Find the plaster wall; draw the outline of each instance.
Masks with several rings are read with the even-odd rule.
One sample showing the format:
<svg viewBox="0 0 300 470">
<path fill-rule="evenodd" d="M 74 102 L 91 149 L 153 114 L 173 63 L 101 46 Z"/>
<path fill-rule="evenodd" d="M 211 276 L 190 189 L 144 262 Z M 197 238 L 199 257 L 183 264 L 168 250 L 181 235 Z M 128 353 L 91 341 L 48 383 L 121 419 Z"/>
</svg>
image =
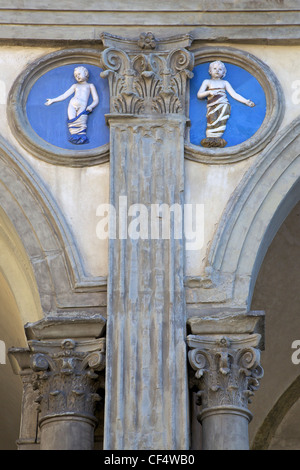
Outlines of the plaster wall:
<svg viewBox="0 0 300 470">
<path fill-rule="evenodd" d="M 22 148 L 11 133 L 6 119 L 1 119 L 0 126 L 0 132 L 21 154 L 30 163 L 52 195 L 63 214 L 73 234 L 75 243 L 83 260 L 83 264 L 86 274 L 92 276 L 107 276 L 107 240 L 98 240 L 96 230 L 99 219 L 95 213 L 99 204 L 108 202 L 109 186 L 109 163 L 87 168 L 70 168 L 48 164 L 32 156 Z M 192 162 L 186 160 L 185 166 L 186 192 L 186 203 L 204 204 L 204 225 L 203 229 L 204 241 L 200 251 L 187 251 L 186 258 L 186 274 L 193 276 L 204 274 L 206 255 L 219 220 L 228 200 L 234 189 L 256 157 L 255 156 L 237 163 L 222 165 L 208 165 Z M 287 126 L 299 114 L 298 81 L 300 77 L 300 67 L 297 57 L 300 53 L 300 46 L 270 46 L 234 44 L 234 47 L 250 52 L 266 63 L 275 73 L 283 89 L 286 103 L 286 111 L 280 128 Z M 0 108 L 2 116 L 6 116 L 6 100 L 10 87 L 19 74 L 30 62 L 56 49 L 53 48 L 7 46 L 1 46 L 0 62 L 2 66 L 2 75 L 0 83 Z M 221 43 L 215 47 L 222 47 Z"/>
<path fill-rule="evenodd" d="M 56 201 L 66 220 L 73 235 L 74 241 L 80 253 L 86 275 L 97 276 L 107 276 L 107 241 L 98 239 L 96 233 L 96 228 L 99 218 L 96 214 L 97 208 L 99 204 L 108 202 L 109 164 L 87 168 L 79 169 L 50 165 L 32 156 L 22 148 L 12 134 L 6 119 L 1 119 L 0 132 L 32 166 Z M 0 62 L 5 65 L 0 84 L 0 108 L 2 116 L 6 116 L 6 105 L 8 93 L 13 82 L 29 63 L 44 55 L 48 54 L 54 50 L 49 48 L 44 49 L 32 47 L 23 48 L 19 47 L 2 47 Z M 100 256 L 95 256 L 96 252 Z"/>
</svg>

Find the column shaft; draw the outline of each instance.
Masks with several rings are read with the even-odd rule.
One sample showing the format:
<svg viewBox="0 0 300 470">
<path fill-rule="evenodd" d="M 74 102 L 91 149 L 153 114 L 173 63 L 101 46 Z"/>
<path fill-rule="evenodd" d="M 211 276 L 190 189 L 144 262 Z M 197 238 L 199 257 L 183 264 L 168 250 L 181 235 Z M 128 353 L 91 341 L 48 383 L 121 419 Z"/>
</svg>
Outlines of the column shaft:
<svg viewBox="0 0 300 470">
<path fill-rule="evenodd" d="M 94 421 L 79 417 L 74 414 L 74 416 L 67 416 L 67 415 L 50 418 L 40 423 L 41 433 L 41 441 L 40 450 L 94 450 L 94 431 L 96 420 Z"/>
<path fill-rule="evenodd" d="M 111 144 L 111 203 L 116 209 L 119 237 L 110 240 L 109 258 L 107 348 L 106 383 L 106 406 L 105 447 L 111 449 L 180 449 L 188 447 L 188 396 L 185 333 L 185 304 L 183 280 L 184 267 L 183 212 L 184 166 L 184 134 L 185 120 L 183 116 L 132 117 L 128 116 L 110 116 Z M 119 209 L 121 195 L 127 203 L 125 211 Z M 157 206 L 165 203 L 166 213 L 157 213 Z M 129 216 L 119 231 L 126 211 L 135 217 Z M 140 238 L 135 230 L 138 218 Z M 170 208 L 171 217 L 170 232 L 168 226 Z"/>
<path fill-rule="evenodd" d="M 209 414 L 204 414 L 201 419 L 203 437 L 202 442 L 202 450 L 249 450 L 249 445 L 248 428 L 250 417 L 241 413 L 241 410 L 235 410 L 228 408 L 224 408 L 220 411 L 214 410 Z"/>
</svg>

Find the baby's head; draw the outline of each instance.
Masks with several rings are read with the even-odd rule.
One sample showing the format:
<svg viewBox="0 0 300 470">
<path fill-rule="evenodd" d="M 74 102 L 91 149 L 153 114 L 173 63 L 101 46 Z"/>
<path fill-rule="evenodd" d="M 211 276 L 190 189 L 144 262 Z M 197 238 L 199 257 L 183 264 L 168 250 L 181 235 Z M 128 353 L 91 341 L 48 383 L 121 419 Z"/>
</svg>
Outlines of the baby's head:
<svg viewBox="0 0 300 470">
<path fill-rule="evenodd" d="M 80 75 L 83 79 L 88 80 L 89 76 L 89 73 L 87 69 L 83 66 L 79 66 L 74 69 L 74 76 L 77 81 L 78 76 Z"/>
<path fill-rule="evenodd" d="M 208 71 L 211 76 L 212 70 L 212 69 L 215 65 L 221 67 L 223 71 L 222 74 L 221 78 L 223 78 L 226 74 L 227 71 L 225 66 L 223 62 L 219 61 L 215 61 L 211 63 L 210 63 Z"/>
</svg>

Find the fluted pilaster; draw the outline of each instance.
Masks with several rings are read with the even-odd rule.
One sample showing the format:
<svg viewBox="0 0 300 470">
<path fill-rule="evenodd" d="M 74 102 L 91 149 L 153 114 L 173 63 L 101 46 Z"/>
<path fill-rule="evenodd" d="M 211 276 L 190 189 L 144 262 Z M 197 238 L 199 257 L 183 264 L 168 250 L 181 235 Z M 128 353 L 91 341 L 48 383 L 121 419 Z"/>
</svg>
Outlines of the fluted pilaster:
<svg viewBox="0 0 300 470">
<path fill-rule="evenodd" d="M 188 51 L 182 48 L 173 51 L 157 52 L 154 37 L 146 45 L 143 37 L 133 53 L 112 47 L 104 51 L 102 56 L 103 78 L 108 78 L 111 96 L 111 113 L 107 118 L 110 128 L 110 203 L 115 209 L 116 220 L 111 220 L 111 227 L 115 222 L 116 236 L 110 239 L 109 259 L 107 349 L 106 389 L 111 392 L 106 396 L 105 425 L 105 448 L 110 449 L 181 449 L 189 447 L 188 395 L 185 334 L 184 257 L 183 211 L 184 197 L 184 136 L 186 120 L 185 108 L 187 79 L 191 76 L 192 56 Z M 160 211 L 163 205 L 170 212 L 164 220 L 168 225 L 167 231 L 163 232 L 163 215 Z"/>
</svg>

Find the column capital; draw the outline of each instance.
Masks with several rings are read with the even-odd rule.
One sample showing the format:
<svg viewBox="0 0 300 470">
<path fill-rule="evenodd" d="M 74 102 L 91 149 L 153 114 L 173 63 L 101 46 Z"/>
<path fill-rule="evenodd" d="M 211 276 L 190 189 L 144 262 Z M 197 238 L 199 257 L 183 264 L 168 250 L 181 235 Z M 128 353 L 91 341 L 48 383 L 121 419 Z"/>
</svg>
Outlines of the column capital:
<svg viewBox="0 0 300 470">
<path fill-rule="evenodd" d="M 24 327 L 28 341 L 28 349 L 11 348 L 9 354 L 15 372 L 21 375 L 25 384 L 30 385 L 31 393 L 37 406 L 38 420 L 40 428 L 46 423 L 62 420 L 81 421 L 87 423 L 92 427 L 96 426 L 97 421 L 94 415 L 96 403 L 102 399 L 98 392 L 104 385 L 105 349 L 105 338 L 83 336 L 94 329 L 94 336 L 98 331 L 102 331 L 102 325 L 97 326 L 94 319 L 90 322 L 86 320 L 57 320 L 44 320 L 35 324 L 30 324 Z M 22 440 L 22 428 L 20 439 Z"/>
<path fill-rule="evenodd" d="M 128 41 L 123 40 L 108 42 L 109 47 L 102 52 L 100 64 L 104 71 L 99 75 L 103 78 L 108 78 L 110 93 L 110 113 L 116 113 L 138 115 L 181 114 L 186 114 L 186 96 L 187 80 L 193 76 L 192 70 L 194 63 L 193 54 L 182 46 L 182 37 L 170 44 L 168 49 L 156 47 L 158 42 L 152 33 L 148 32 L 141 35 L 139 39 L 128 48 Z"/>
<path fill-rule="evenodd" d="M 224 334 L 219 331 L 213 334 L 209 324 L 218 330 L 215 317 L 211 321 L 206 317 L 203 321 L 204 334 L 200 334 L 201 328 L 201 319 L 194 323 L 194 327 L 198 332 L 197 336 L 192 334 L 187 337 L 189 363 L 193 371 L 191 375 L 191 387 L 197 390 L 197 404 L 202 406 L 198 418 L 200 422 L 210 414 L 229 413 L 243 414 L 250 421 L 252 416 L 248 408 L 251 398 L 259 387 L 259 381 L 263 376 L 263 369 L 260 364 L 260 347 L 262 335 L 249 329 L 250 323 L 254 329 L 258 319 L 254 320 L 253 316 L 229 316 L 227 323 L 221 322 L 224 330 Z M 240 331 L 243 324 L 248 331 L 244 333 Z"/>
</svg>

